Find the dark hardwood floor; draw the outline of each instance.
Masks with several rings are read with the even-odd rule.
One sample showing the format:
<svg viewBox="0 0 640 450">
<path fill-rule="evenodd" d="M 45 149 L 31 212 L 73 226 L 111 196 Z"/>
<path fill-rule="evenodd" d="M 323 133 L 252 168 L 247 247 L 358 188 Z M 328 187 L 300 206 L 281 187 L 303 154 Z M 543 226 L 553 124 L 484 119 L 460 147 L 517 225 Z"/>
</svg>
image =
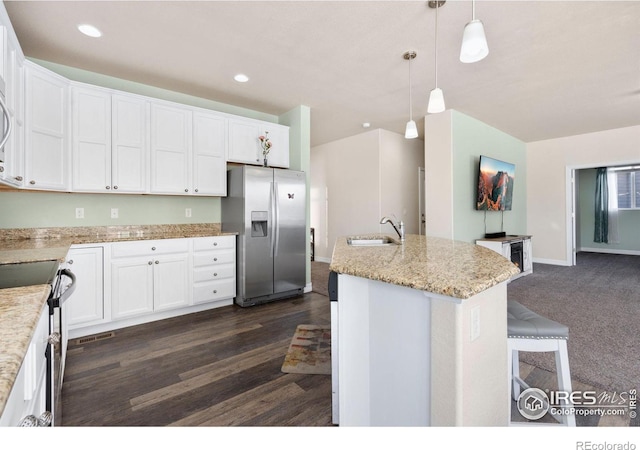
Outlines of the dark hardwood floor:
<svg viewBox="0 0 640 450">
<path fill-rule="evenodd" d="M 326 296 L 312 292 L 300 297 L 242 309 L 235 305 L 114 331 L 114 337 L 82 344 L 69 343 L 62 396 L 63 426 L 331 426 L 331 377 L 327 375 L 284 374 L 280 369 L 295 329 L 300 324 L 330 324 L 330 304 Z"/>
</svg>

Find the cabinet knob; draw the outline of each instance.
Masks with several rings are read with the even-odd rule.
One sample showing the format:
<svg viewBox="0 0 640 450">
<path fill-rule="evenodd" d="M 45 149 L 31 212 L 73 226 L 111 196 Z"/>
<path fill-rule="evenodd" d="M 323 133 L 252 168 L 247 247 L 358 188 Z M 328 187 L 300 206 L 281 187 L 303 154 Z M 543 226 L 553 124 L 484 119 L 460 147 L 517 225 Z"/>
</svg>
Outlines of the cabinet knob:
<svg viewBox="0 0 640 450">
<path fill-rule="evenodd" d="M 154 247 L 151 248 L 152 251 L 155 251 L 156 249 L 155 245 Z"/>
<path fill-rule="evenodd" d="M 16 176 L 15 179 L 17 181 L 21 181 L 19 182 L 23 181 L 23 177 L 21 176 Z"/>
<path fill-rule="evenodd" d="M 213 259 L 215 263 L 218 259 L 216 258 L 215 258 Z"/>
<path fill-rule="evenodd" d="M 196 188 L 195 191 L 196 193 L 200 191 Z"/>
<path fill-rule="evenodd" d="M 213 290 L 213 293 L 216 294 L 217 294 L 217 290 Z"/>
<path fill-rule="evenodd" d="M 54 345 L 59 344 L 61 340 L 61 336 L 59 332 L 53 332 L 48 336 L 47 341 L 49 344 Z"/>
<path fill-rule="evenodd" d="M 3 172 L 5 171 L 3 170 L 5 170 L 3 166 L 0 166 L 0 173 Z"/>
<path fill-rule="evenodd" d="M 118 186 L 116 185 L 112 187 L 114 188 L 112 189 L 117 190 L 118 188 Z"/>
<path fill-rule="evenodd" d="M 186 189 L 183 191 L 187 192 L 190 190 Z"/>
<path fill-rule="evenodd" d="M 214 273 L 213 276 L 216 277 L 217 277 L 217 273 Z"/>
<path fill-rule="evenodd" d="M 35 180 L 31 180 L 30 182 L 29 180 L 29 184 L 34 185 L 36 184 L 36 181 Z"/>
<path fill-rule="evenodd" d="M 153 261 L 149 261 L 148 264 L 148 265 L 152 265 L 153 263 Z"/>
<path fill-rule="evenodd" d="M 107 185 L 105 188 L 107 189 L 105 190 L 110 190 L 111 187 Z"/>
<path fill-rule="evenodd" d="M 213 245 L 216 246 L 219 244 L 216 242 L 214 242 Z"/>
<path fill-rule="evenodd" d="M 156 259 L 155 264 L 159 264 L 159 261 L 157 260 Z"/>
<path fill-rule="evenodd" d="M 72 259 L 67 262 L 67 263 L 71 265 L 72 263 L 73 265 L 74 261 Z"/>
</svg>

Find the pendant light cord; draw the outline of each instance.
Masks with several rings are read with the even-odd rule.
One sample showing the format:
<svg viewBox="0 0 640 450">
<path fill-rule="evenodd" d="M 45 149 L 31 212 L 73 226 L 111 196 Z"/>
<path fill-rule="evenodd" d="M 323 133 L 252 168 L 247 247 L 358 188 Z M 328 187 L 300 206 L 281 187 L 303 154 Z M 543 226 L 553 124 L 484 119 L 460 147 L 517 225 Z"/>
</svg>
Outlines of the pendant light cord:
<svg viewBox="0 0 640 450">
<path fill-rule="evenodd" d="M 411 52 L 409 55 L 409 95 L 410 115 L 410 122 L 412 119 L 412 88 L 411 67 L 411 62 L 413 58 Z"/>
<path fill-rule="evenodd" d="M 437 69 L 438 65 L 438 17 L 439 1 L 437 0 L 436 3 L 435 27 L 435 86 L 437 89 L 438 85 L 438 73 Z"/>
</svg>

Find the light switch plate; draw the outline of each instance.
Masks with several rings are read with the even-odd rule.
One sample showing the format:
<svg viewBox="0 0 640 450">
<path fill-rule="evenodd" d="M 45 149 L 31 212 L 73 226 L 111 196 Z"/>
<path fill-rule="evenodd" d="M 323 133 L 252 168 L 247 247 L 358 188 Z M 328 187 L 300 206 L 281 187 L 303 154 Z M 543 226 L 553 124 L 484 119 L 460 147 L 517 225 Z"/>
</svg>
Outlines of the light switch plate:
<svg viewBox="0 0 640 450">
<path fill-rule="evenodd" d="M 84 208 L 76 208 L 76 218 L 79 219 L 83 219 L 84 217 Z"/>
<path fill-rule="evenodd" d="M 192 212 L 191 208 L 185 208 L 185 217 L 189 218 L 192 217 Z"/>
</svg>

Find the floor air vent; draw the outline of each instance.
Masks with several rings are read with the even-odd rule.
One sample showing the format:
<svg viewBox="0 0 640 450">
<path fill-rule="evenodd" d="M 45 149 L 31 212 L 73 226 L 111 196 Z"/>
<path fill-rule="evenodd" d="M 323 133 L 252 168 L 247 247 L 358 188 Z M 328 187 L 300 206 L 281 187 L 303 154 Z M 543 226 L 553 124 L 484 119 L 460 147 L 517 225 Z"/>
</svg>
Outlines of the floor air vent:
<svg viewBox="0 0 640 450">
<path fill-rule="evenodd" d="M 115 336 L 115 332 L 105 332 L 107 333 L 102 333 L 90 336 L 83 337 L 75 339 L 70 342 L 71 345 L 80 345 L 96 341 L 102 340 L 109 339 Z"/>
</svg>

